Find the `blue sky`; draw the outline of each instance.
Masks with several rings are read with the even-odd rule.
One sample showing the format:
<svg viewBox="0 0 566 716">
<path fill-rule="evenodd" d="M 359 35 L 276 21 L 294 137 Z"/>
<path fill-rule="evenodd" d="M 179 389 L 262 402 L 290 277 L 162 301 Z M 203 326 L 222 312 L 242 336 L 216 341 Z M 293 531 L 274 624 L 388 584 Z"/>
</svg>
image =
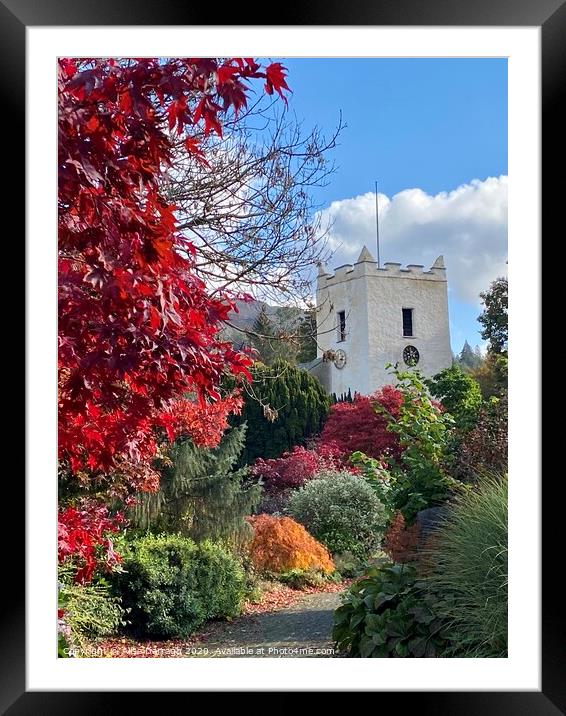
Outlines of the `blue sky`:
<svg viewBox="0 0 566 716">
<path fill-rule="evenodd" d="M 328 187 L 318 190 L 317 199 L 335 223 L 336 256 L 331 265 L 355 261 L 360 244 L 366 243 L 373 252 L 375 244 L 375 216 L 371 217 L 374 181 L 379 179 L 380 206 L 381 260 L 427 263 L 435 252 L 444 253 L 448 270 L 452 347 L 458 353 L 466 337 L 472 345 L 481 343 L 476 318 L 480 310 L 478 293 L 505 270 L 507 226 L 507 63 L 505 59 L 286 59 L 281 60 L 289 70 L 288 81 L 293 93 L 288 106 L 305 124 L 305 129 L 315 124 L 328 133 L 337 124 L 340 113 L 346 126 L 332 155 L 338 167 Z"/>
</svg>

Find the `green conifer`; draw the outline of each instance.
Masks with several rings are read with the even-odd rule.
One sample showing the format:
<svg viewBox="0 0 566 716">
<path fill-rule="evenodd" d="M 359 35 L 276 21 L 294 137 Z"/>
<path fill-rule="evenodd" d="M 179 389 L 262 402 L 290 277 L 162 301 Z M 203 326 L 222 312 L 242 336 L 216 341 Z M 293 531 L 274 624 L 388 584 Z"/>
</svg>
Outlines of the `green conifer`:
<svg viewBox="0 0 566 716">
<path fill-rule="evenodd" d="M 162 475 L 159 493 L 144 493 L 135 511 L 134 521 L 140 527 L 156 531 L 179 532 L 197 541 L 207 539 L 227 541 L 238 545 L 250 531 L 244 517 L 250 514 L 259 502 L 261 494 L 259 485 L 246 481 L 248 469 L 233 470 L 245 442 L 246 424 L 227 430 L 218 447 L 211 449 L 198 447 L 187 437 L 176 441 L 161 470 Z"/>
<path fill-rule="evenodd" d="M 331 400 L 317 378 L 287 362 L 278 360 L 271 367 L 257 362 L 252 370 L 254 381 L 244 393 L 245 404 L 241 415 L 233 417 L 233 424 L 238 425 L 245 422 L 248 427 L 245 444 L 240 461 L 240 465 L 253 463 L 258 457 L 275 458 L 319 432 L 328 413 Z"/>
</svg>

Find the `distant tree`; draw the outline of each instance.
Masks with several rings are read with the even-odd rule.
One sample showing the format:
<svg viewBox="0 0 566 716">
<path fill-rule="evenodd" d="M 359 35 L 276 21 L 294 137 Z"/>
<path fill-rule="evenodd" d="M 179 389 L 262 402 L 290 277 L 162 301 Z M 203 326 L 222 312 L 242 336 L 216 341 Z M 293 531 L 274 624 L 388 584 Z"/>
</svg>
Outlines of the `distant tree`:
<svg viewBox="0 0 566 716">
<path fill-rule="evenodd" d="M 304 321 L 305 315 L 303 310 L 294 306 L 281 306 L 276 309 L 273 319 L 277 330 L 277 345 L 275 349 L 278 358 L 295 364 L 299 363 L 298 355 L 301 349 L 302 341 L 309 337 L 314 341 L 316 338 L 316 321 L 314 325 L 314 337 L 310 325 L 304 326 Z M 311 330 L 310 336 L 307 336 L 307 330 Z"/>
<path fill-rule="evenodd" d="M 316 316 L 316 309 L 312 308 L 307 310 L 303 317 L 298 330 L 299 348 L 297 355 L 297 361 L 300 363 L 306 363 L 315 359 L 317 355 L 317 348 L 316 337 L 317 333 Z"/>
<path fill-rule="evenodd" d="M 299 346 L 298 333 L 302 317 L 302 311 L 293 307 L 279 307 L 270 316 L 267 305 L 262 305 L 254 322 L 251 329 L 245 332 L 253 348 L 257 351 L 259 360 L 267 365 L 271 365 L 278 360 L 284 360 L 296 365 Z"/>
<path fill-rule="evenodd" d="M 245 400 L 241 415 L 234 416 L 234 426 L 246 422 L 248 429 L 240 464 L 251 464 L 258 458 L 275 458 L 320 432 L 330 406 L 330 398 L 317 378 L 285 361 L 276 360 L 271 367 L 257 362 L 252 369 L 253 382 L 246 384 L 244 395 Z"/>
<path fill-rule="evenodd" d="M 341 403 L 350 403 L 354 402 L 354 397 L 353 399 L 350 388 L 347 393 L 343 392 L 337 396 L 335 392 L 332 395 L 332 404 Z"/>
<path fill-rule="evenodd" d="M 483 327 L 481 334 L 483 339 L 489 341 L 488 352 L 495 354 L 506 354 L 508 344 L 508 278 L 498 277 L 490 286 L 489 290 L 480 294 L 484 309 L 478 320 Z"/>
<path fill-rule="evenodd" d="M 488 353 L 486 357 L 476 369 L 472 370 L 470 374 L 479 384 L 484 400 L 488 400 L 492 397 L 503 397 L 507 392 L 508 362 L 507 356 L 503 354 Z"/>
<path fill-rule="evenodd" d="M 482 359 L 481 355 L 477 351 L 473 349 L 466 339 L 462 349 L 455 362 L 458 365 L 465 369 L 476 369 L 481 363 Z"/>
<path fill-rule="evenodd" d="M 271 364 L 275 358 L 272 346 L 274 334 L 274 325 L 267 312 L 266 306 L 262 305 L 249 333 L 251 345 L 257 351 L 259 360 L 267 365 Z"/>
<path fill-rule="evenodd" d="M 470 375 L 462 370 L 458 364 L 437 373 L 433 378 L 426 381 L 427 386 L 433 396 L 439 399 L 442 404 L 455 420 L 458 427 L 465 430 L 470 429 L 475 425 L 482 402 L 482 394 L 478 382 Z"/>
</svg>

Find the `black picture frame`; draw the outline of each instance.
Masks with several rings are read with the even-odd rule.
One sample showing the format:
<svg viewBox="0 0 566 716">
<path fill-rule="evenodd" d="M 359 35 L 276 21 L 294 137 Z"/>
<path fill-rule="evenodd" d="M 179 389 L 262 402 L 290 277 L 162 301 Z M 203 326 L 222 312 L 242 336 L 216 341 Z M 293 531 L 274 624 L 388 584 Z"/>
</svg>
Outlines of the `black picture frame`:
<svg viewBox="0 0 566 716">
<path fill-rule="evenodd" d="M 473 0 L 356 0 L 346 3 L 341 0 L 312 0 L 307 4 L 273 4 L 275 25 L 520 26 L 541 26 L 542 49 L 543 179 L 546 193 L 543 202 L 543 227 L 561 226 L 558 213 L 562 207 L 561 154 L 565 121 L 559 107 L 559 96 L 566 77 L 566 0 Z M 25 100 L 26 26 L 110 25 L 211 25 L 208 5 L 193 5 L 184 0 L 29 0 L 0 0 L 0 98 L 4 168 L 11 178 L 4 203 L 14 215 L 25 216 L 24 183 L 13 180 L 16 169 L 23 166 Z M 561 609 L 564 596 L 558 586 L 561 560 L 551 552 L 554 543 L 561 544 L 554 526 L 560 524 L 561 503 L 552 496 L 552 486 L 543 493 L 543 540 L 542 689 L 538 692 L 380 692 L 378 708 L 383 709 L 393 696 L 396 708 L 412 705 L 421 714 L 476 715 L 505 714 L 552 715 L 566 713 L 566 680 L 565 675 L 566 629 Z M 13 528 L 6 528 L 3 558 L 4 595 L 9 601 L 1 616 L 0 701 L 1 713 L 14 714 L 128 713 L 132 711 L 132 692 L 37 692 L 25 691 L 25 602 L 21 532 L 17 540 Z M 232 4 L 222 8 L 222 25 L 267 25 L 266 16 L 250 4 Z M 5 489 L 14 493 L 3 498 L 24 506 L 23 483 L 15 472 L 6 477 Z M 164 692 L 142 693 L 145 707 L 162 703 Z M 525 564 L 524 579 L 539 579 L 529 566 Z M 9 242 L 16 243 L 12 228 Z M 542 250 L 533 243 L 533 251 Z M 255 14 L 257 22 L 247 15 Z"/>
</svg>

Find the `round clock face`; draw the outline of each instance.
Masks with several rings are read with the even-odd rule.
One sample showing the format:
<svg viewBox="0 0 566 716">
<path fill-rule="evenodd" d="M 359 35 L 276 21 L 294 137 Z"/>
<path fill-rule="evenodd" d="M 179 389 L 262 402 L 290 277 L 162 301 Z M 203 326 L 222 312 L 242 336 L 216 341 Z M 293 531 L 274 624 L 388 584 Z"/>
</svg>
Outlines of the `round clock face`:
<svg viewBox="0 0 566 716">
<path fill-rule="evenodd" d="M 334 363 L 337 369 L 342 369 L 346 364 L 346 359 L 347 361 L 345 350 L 340 349 L 335 352 Z"/>
<path fill-rule="evenodd" d="M 411 366 L 415 366 L 418 362 L 420 357 L 418 349 L 415 346 L 409 345 L 404 348 L 403 353 L 403 359 L 406 365 Z"/>
</svg>

